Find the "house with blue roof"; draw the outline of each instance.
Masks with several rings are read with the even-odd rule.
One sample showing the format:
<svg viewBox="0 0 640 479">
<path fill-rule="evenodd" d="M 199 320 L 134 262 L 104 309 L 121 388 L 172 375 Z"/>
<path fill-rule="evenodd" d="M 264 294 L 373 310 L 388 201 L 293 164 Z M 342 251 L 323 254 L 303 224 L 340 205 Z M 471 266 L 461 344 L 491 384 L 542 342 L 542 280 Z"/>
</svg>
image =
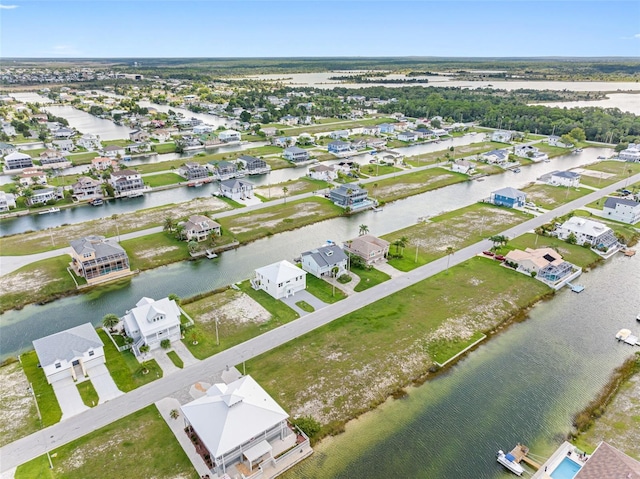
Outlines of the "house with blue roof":
<svg viewBox="0 0 640 479">
<path fill-rule="evenodd" d="M 510 208 L 519 207 L 523 207 L 526 201 L 526 194 L 523 192 L 514 188 L 506 187 L 491 193 L 490 200 L 491 203 L 497 206 L 505 206 Z"/>
</svg>

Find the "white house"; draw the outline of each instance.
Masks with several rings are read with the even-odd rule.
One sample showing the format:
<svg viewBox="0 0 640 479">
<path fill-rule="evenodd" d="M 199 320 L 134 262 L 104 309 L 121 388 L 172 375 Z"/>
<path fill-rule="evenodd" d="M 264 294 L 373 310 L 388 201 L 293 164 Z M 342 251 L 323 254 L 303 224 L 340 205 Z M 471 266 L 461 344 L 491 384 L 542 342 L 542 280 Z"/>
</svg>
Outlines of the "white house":
<svg viewBox="0 0 640 479">
<path fill-rule="evenodd" d="M 514 154 L 519 157 L 531 159 L 532 161 L 537 162 L 543 161 L 548 159 L 548 155 L 546 153 L 540 152 L 538 148 L 531 145 L 519 145 L 514 148 Z"/>
<path fill-rule="evenodd" d="M 549 184 L 555 186 L 578 187 L 580 182 L 581 175 L 577 173 L 569 171 L 555 171 L 543 176 Z"/>
<path fill-rule="evenodd" d="M 255 270 L 255 277 L 251 281 L 252 286 L 256 289 L 262 289 L 276 299 L 285 298 L 293 295 L 298 291 L 306 289 L 306 272 L 297 267 L 288 261 L 284 260 L 273 264 L 259 268 Z"/>
<path fill-rule="evenodd" d="M 502 164 L 508 162 L 509 156 L 508 151 L 504 150 L 493 150 L 482 154 L 482 158 L 488 163 L 493 164 Z"/>
<path fill-rule="evenodd" d="M 308 151 L 297 146 L 293 146 L 285 149 L 283 154 L 284 158 L 295 163 L 298 162 L 308 161 L 310 157 Z"/>
<path fill-rule="evenodd" d="M 622 160 L 632 162 L 640 162 L 640 145 L 634 143 L 630 143 L 627 149 L 624 150 L 619 153 L 619 158 Z"/>
<path fill-rule="evenodd" d="M 470 171 L 473 170 L 473 164 L 463 159 L 458 159 L 453 162 L 452 167 L 452 171 L 461 173 L 465 174 L 469 174 Z"/>
<path fill-rule="evenodd" d="M 417 140 L 418 139 L 418 135 L 416 133 L 408 131 L 405 131 L 398 134 L 397 137 L 398 140 L 406 142 L 412 142 Z"/>
<path fill-rule="evenodd" d="M 323 276 L 331 276 L 338 277 L 347 272 L 348 259 L 342 248 L 334 244 L 332 244 L 301 253 L 301 264 L 304 271 L 306 271 L 319 278 Z"/>
<path fill-rule="evenodd" d="M 49 384 L 68 378 L 76 379 L 87 375 L 90 369 L 105 362 L 103 344 L 93 326 L 89 322 L 33 341 L 33 345 L 42 368 Z"/>
<path fill-rule="evenodd" d="M 536 279 L 552 284 L 556 284 L 571 275 L 576 270 L 580 270 L 576 266 L 564 260 L 560 254 L 551 248 L 543 248 L 535 249 L 527 248 L 524 251 L 516 249 L 509 252 L 506 256 L 507 261 L 517 264 L 517 271 L 530 275 L 534 272 Z"/>
<path fill-rule="evenodd" d="M 91 134 L 84 134 L 81 138 L 77 140 L 77 145 L 82 147 L 88 150 L 96 150 L 101 148 L 101 144 L 99 139 L 97 135 Z"/>
<path fill-rule="evenodd" d="M 610 228 L 599 222 L 578 216 L 573 216 L 559 227 L 556 231 L 558 237 L 563 240 L 567 240 L 572 233 L 575 237 L 578 245 L 588 244 L 595 248 L 603 251 L 607 251 L 611 248 L 617 245 L 618 241 L 613 232 Z"/>
<path fill-rule="evenodd" d="M 117 145 L 110 145 L 105 147 L 102 151 L 103 156 L 111 158 L 121 157 L 125 156 L 126 150 L 125 152 L 125 148 Z"/>
<path fill-rule="evenodd" d="M 240 141 L 241 139 L 241 135 L 238 131 L 232 130 L 226 130 L 219 133 L 218 136 L 221 141 L 225 142 Z"/>
<path fill-rule="evenodd" d="M 243 180 L 233 178 L 226 180 L 220 182 L 220 193 L 224 196 L 230 199 L 235 200 L 249 199 L 253 197 L 253 183 Z"/>
<path fill-rule="evenodd" d="M 192 133 L 197 135 L 210 133 L 214 131 L 214 127 L 210 125 L 205 124 L 201 124 L 194 127 L 192 131 L 194 132 Z"/>
<path fill-rule="evenodd" d="M 15 194 L 7 193 L 3 191 L 0 191 L 0 212 L 5 212 L 11 209 L 16 207 Z"/>
<path fill-rule="evenodd" d="M 572 144 L 566 144 L 562 141 L 560 137 L 554 135 L 550 135 L 548 139 L 548 144 L 551 146 L 555 146 L 565 148 L 569 148 L 573 146 Z"/>
<path fill-rule="evenodd" d="M 132 310 L 127 311 L 122 318 L 126 334 L 134 340 L 132 348 L 136 356 L 140 353 L 139 348 L 146 344 L 152 349 L 160 348 L 162 340 L 176 341 L 181 339 L 180 322 L 181 311 L 175 300 L 171 300 L 166 297 L 156 301 L 147 297 L 143 297 Z"/>
<path fill-rule="evenodd" d="M 492 133 L 491 140 L 495 142 L 505 143 L 509 143 L 511 141 L 512 137 L 512 132 L 503 130 L 497 130 Z"/>
<path fill-rule="evenodd" d="M 32 157 L 26 154 L 15 151 L 4 157 L 4 167 L 5 171 L 21 169 L 33 167 L 33 161 Z"/>
<path fill-rule="evenodd" d="M 328 181 L 332 181 L 336 179 L 338 175 L 337 172 L 333 166 L 319 165 L 308 168 L 308 176 L 313 179 Z"/>
<path fill-rule="evenodd" d="M 640 220 L 640 203 L 632 200 L 620 198 L 610 197 L 606 199 L 603 209 L 603 214 L 608 218 L 630 224 L 637 224 Z"/>
</svg>

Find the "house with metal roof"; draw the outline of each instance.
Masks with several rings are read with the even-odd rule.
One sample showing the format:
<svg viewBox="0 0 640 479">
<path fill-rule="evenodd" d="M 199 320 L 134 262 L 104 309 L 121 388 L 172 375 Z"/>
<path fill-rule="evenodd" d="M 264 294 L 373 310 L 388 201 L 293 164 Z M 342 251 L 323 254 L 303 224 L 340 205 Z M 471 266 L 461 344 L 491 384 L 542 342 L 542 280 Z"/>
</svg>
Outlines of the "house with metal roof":
<svg viewBox="0 0 640 479">
<path fill-rule="evenodd" d="M 177 341 L 181 339 L 180 323 L 181 311 L 175 300 L 166 297 L 156 301 L 152 298 L 144 297 L 136 303 L 136 307 L 126 312 L 122 319 L 126 334 L 134 340 L 132 347 L 134 354 L 140 355 L 140 347 L 146 344 L 152 349 L 160 348 L 162 340 Z"/>
<path fill-rule="evenodd" d="M 319 278 L 323 276 L 329 276 L 338 277 L 347 272 L 348 259 L 342 248 L 334 244 L 325 246 L 301 253 L 301 261 L 302 269 Z"/>
<path fill-rule="evenodd" d="M 130 274 L 130 268 L 128 256 L 123 248 L 113 239 L 108 239 L 103 236 L 92 235 L 84 238 L 70 241 L 72 261 L 70 265 L 77 274 L 85 278 L 89 284 L 94 284 L 105 281 L 122 277 Z"/>
<path fill-rule="evenodd" d="M 287 261 L 283 260 L 257 269 L 255 271 L 255 275 L 251 282 L 254 289 L 261 289 L 276 299 L 286 298 L 293 295 L 297 292 L 306 289 L 306 272 Z"/>
<path fill-rule="evenodd" d="M 500 164 L 507 163 L 509 159 L 509 152 L 505 150 L 492 150 L 481 155 L 486 162 L 490 164 Z"/>
<path fill-rule="evenodd" d="M 578 216 L 573 216 L 559 227 L 556 231 L 557 237 L 565 241 L 573 234 L 576 240 L 576 244 L 581 245 L 586 244 L 600 251 L 606 252 L 618 245 L 618 241 L 611 228 L 610 228 L 599 222 Z"/>
<path fill-rule="evenodd" d="M 517 207 L 523 207 L 526 201 L 526 193 L 511 187 L 505 187 L 491 193 L 490 200 L 491 203 L 498 206 L 505 206 L 510 208 Z"/>
<path fill-rule="evenodd" d="M 607 218 L 626 223 L 633 224 L 640 222 L 640 202 L 629 199 L 613 197 L 610 197 L 606 199 L 603 209 L 603 215 Z"/>
<path fill-rule="evenodd" d="M 48 382 L 52 383 L 67 378 L 76 379 L 87 375 L 87 371 L 94 366 L 105 363 L 105 358 L 102 341 L 91 323 L 86 323 L 33 341 L 33 345 Z"/>
<path fill-rule="evenodd" d="M 245 180 L 235 179 L 229 179 L 220 182 L 220 193 L 224 196 L 235 201 L 253 198 L 253 183 Z"/>
<path fill-rule="evenodd" d="M 247 155 L 241 155 L 236 161 L 242 165 L 245 174 L 250 175 L 256 175 L 265 174 L 270 172 L 271 168 L 265 161 L 259 158 L 253 156 Z"/>
</svg>

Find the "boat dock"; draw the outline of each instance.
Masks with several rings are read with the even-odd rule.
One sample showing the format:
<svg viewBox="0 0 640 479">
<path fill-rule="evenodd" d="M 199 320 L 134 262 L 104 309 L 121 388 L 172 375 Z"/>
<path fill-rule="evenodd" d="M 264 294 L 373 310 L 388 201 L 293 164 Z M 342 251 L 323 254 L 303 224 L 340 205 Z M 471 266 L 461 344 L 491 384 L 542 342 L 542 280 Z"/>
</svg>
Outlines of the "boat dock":
<svg viewBox="0 0 640 479">
<path fill-rule="evenodd" d="M 510 454 L 514 456 L 516 462 L 518 463 L 523 462 L 535 469 L 538 470 L 541 468 L 541 465 L 529 457 L 528 458 L 529 451 L 528 447 L 519 443 L 510 451 Z"/>
<path fill-rule="evenodd" d="M 640 345 L 638 337 L 632 334 L 632 332 L 628 329 L 622 329 L 616 334 L 615 338 L 620 342 L 634 346 Z"/>
<path fill-rule="evenodd" d="M 573 292 L 578 293 L 582 292 L 585 288 L 584 286 L 580 285 L 574 285 L 570 283 L 566 283 L 566 285 L 570 287 Z"/>
</svg>

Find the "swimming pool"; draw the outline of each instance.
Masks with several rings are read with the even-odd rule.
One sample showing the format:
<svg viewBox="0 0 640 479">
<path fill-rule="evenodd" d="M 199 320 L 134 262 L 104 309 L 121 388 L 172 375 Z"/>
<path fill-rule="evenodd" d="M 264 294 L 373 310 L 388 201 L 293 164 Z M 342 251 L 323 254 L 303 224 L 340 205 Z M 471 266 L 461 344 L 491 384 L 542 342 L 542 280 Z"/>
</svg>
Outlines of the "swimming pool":
<svg viewBox="0 0 640 479">
<path fill-rule="evenodd" d="M 577 473 L 581 469 L 581 465 L 573 461 L 566 456 L 559 465 L 554 470 L 550 475 L 554 479 L 573 479 Z"/>
</svg>

